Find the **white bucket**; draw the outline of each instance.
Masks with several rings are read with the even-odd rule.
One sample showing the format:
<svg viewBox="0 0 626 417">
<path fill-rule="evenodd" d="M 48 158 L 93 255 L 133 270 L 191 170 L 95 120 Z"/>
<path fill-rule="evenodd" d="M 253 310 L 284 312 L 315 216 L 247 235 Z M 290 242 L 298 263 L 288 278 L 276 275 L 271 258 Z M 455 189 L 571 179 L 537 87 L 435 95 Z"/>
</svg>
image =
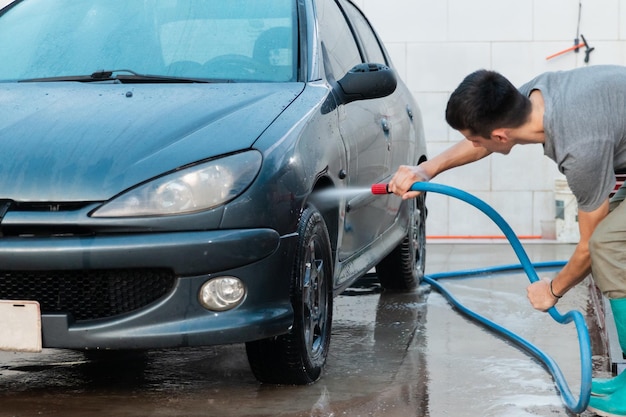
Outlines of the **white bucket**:
<svg viewBox="0 0 626 417">
<path fill-rule="evenodd" d="M 556 238 L 558 242 L 574 243 L 578 243 L 580 237 L 578 221 L 578 209 L 576 200 L 565 179 L 555 179 L 555 205 L 556 213 L 555 220 Z"/>
</svg>

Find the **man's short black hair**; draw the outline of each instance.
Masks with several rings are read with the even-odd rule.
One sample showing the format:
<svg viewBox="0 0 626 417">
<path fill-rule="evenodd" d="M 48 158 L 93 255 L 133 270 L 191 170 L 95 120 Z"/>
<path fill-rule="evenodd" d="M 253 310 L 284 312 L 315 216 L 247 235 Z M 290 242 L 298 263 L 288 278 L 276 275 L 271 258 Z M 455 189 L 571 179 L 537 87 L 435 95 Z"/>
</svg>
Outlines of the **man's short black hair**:
<svg viewBox="0 0 626 417">
<path fill-rule="evenodd" d="M 457 130 L 469 130 L 472 134 L 490 138 L 493 131 L 498 128 L 517 128 L 527 121 L 531 111 L 531 104 L 529 99 L 522 94 L 518 90 L 512 83 L 499 73 L 482 69 L 468 75 L 451 95 L 446 110 L 446 120 L 451 127 Z"/>
</svg>

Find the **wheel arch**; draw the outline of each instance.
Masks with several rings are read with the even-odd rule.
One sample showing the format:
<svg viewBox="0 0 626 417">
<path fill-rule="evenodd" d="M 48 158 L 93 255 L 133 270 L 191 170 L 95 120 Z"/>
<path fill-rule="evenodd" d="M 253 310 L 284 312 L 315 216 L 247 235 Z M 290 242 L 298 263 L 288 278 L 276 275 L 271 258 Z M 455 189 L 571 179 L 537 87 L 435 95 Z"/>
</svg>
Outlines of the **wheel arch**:
<svg viewBox="0 0 626 417">
<path fill-rule="evenodd" d="M 336 257 L 339 237 L 339 222 L 340 224 L 339 206 L 334 204 L 320 204 L 316 202 L 314 197 L 315 193 L 325 189 L 335 188 L 335 185 L 331 178 L 327 176 L 320 176 L 317 180 L 312 189 L 310 197 L 305 203 L 304 208 L 308 204 L 312 204 L 319 211 L 323 218 L 327 228 L 331 245 L 333 261 L 336 261 Z"/>
</svg>

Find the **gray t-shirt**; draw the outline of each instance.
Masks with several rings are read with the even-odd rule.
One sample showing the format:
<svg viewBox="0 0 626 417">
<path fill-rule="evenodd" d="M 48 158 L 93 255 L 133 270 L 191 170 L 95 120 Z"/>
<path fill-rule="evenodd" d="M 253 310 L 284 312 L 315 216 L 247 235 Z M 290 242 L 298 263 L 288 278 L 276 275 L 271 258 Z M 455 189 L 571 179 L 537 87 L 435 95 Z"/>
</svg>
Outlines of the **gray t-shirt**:
<svg viewBox="0 0 626 417">
<path fill-rule="evenodd" d="M 557 163 L 559 171 L 565 175 L 569 186 L 577 200 L 579 209 L 583 211 L 594 211 L 607 199 L 615 184 L 615 172 L 626 171 L 626 67 L 604 65 L 579 68 L 574 70 L 544 73 L 519 88 L 520 92 L 528 97 L 533 90 L 541 90 L 545 105 L 544 122 L 545 139 L 544 154 Z"/>
</svg>

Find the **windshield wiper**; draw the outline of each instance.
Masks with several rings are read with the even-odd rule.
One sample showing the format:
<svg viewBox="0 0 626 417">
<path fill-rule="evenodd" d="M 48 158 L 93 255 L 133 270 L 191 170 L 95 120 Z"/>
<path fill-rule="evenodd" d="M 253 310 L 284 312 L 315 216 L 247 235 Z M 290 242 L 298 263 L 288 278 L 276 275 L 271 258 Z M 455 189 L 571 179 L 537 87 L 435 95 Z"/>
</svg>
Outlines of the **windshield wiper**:
<svg viewBox="0 0 626 417">
<path fill-rule="evenodd" d="M 154 75 L 140 74 L 128 69 L 118 69 L 116 70 L 100 70 L 88 75 L 78 75 L 47 77 L 35 78 L 20 80 L 18 82 L 56 82 L 65 81 L 86 82 L 115 81 L 123 83 L 230 83 L 235 81 L 226 79 L 216 79 L 188 77 L 181 77 L 161 75 Z"/>
<path fill-rule="evenodd" d="M 116 79 L 119 75 L 114 76 L 113 74 L 125 72 L 130 74 L 136 77 L 140 77 L 144 76 L 133 71 L 128 69 L 119 69 L 117 70 L 100 70 L 95 72 L 90 75 L 91 78 L 95 80 L 105 80 Z"/>
</svg>

